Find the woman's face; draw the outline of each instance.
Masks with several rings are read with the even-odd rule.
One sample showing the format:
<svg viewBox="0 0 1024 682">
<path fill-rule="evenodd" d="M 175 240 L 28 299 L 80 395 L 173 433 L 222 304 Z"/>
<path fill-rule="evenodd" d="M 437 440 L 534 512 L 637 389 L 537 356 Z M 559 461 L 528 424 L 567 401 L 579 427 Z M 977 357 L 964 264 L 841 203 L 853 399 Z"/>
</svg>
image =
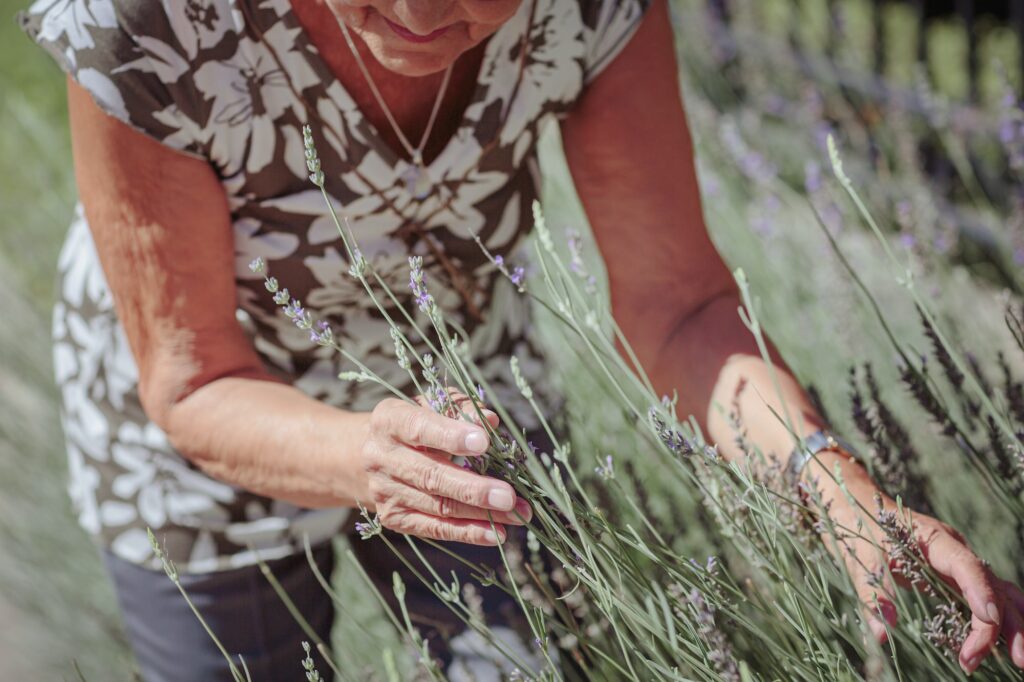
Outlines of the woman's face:
<svg viewBox="0 0 1024 682">
<path fill-rule="evenodd" d="M 461 54 L 487 38 L 515 13 L 523 0 L 326 0 L 351 30 L 362 38 L 378 61 L 389 70 L 408 76 L 422 76 L 445 69 Z"/>
</svg>

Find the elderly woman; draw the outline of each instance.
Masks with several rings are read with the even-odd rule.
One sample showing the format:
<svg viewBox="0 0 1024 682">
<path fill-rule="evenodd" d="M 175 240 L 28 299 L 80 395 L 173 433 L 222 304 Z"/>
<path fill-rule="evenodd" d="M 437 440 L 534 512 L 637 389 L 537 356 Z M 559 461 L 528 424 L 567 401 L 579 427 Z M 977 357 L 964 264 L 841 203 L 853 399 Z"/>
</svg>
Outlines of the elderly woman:
<svg viewBox="0 0 1024 682">
<path fill-rule="evenodd" d="M 557 410 L 558 397 L 545 381 L 545 359 L 528 337 L 530 311 L 473 240 L 509 261 L 528 230 L 538 182 L 536 142 L 543 123 L 558 120 L 569 166 L 609 272 L 613 312 L 660 391 L 680 388 L 682 414 L 693 414 L 727 458 L 739 458 L 729 423 L 710 405 L 738 398 L 749 436 L 765 451 L 787 456 L 793 438 L 772 414 L 769 368 L 736 314 L 738 289 L 705 230 L 666 3 L 630 0 L 40 0 L 21 17 L 25 30 L 66 69 L 75 167 L 82 204 L 60 257 L 60 293 L 54 316 L 56 378 L 62 390 L 73 499 L 82 524 L 100 543 L 140 668 L 151 681 L 225 679 L 225 663 L 158 567 L 144 529 L 152 527 L 204 615 L 230 652 L 241 653 L 256 679 L 294 679 L 301 632 L 254 566 L 257 555 L 269 562 L 310 623 L 326 640 L 334 613 L 301 549 L 307 537 L 320 571 L 330 574 L 332 536 L 351 531 L 351 509 L 363 502 L 393 531 L 444 540 L 475 561 L 497 562 L 495 547 L 531 516 L 509 484 L 461 469 L 449 456 L 479 454 L 489 446 L 484 428 L 386 397 L 377 385 L 338 382 L 338 357 L 293 327 L 246 265 L 260 255 L 284 287 L 330 323 L 341 346 L 400 386 L 386 326 L 345 273 L 344 250 L 305 169 L 301 126 L 310 125 L 322 159 L 327 193 L 349 214 L 356 237 L 378 270 L 400 282 L 409 254 L 422 254 L 437 299 L 469 332 L 472 350 L 506 403 L 516 398 L 504 358 L 515 352 L 546 409 Z M 953 529 L 920 514 L 916 525 L 934 569 L 961 590 L 973 612 L 972 628 L 959 656 L 965 670 L 975 669 L 1003 635 L 1016 665 L 1024 665 L 1023 598 L 1014 586 L 994 576 Z M 878 489 L 849 451 L 832 439 L 806 395 L 772 348 L 785 399 L 821 443 L 812 461 L 794 461 L 793 473 L 818 484 L 837 521 L 853 525 L 854 510 L 823 470 L 841 469 L 850 493 L 870 508 Z M 458 625 L 409 579 L 411 611 L 450 677 L 493 678 Z M 367 572 L 386 586 L 401 564 L 380 542 L 356 543 Z M 513 625 L 507 603 L 486 589 L 485 610 L 495 626 Z M 882 592 L 868 619 L 879 638 L 896 613 Z M 867 570 L 850 560 L 865 603 L 876 603 Z M 866 540 L 854 548 L 865 566 L 874 566 L 876 553 Z"/>
</svg>

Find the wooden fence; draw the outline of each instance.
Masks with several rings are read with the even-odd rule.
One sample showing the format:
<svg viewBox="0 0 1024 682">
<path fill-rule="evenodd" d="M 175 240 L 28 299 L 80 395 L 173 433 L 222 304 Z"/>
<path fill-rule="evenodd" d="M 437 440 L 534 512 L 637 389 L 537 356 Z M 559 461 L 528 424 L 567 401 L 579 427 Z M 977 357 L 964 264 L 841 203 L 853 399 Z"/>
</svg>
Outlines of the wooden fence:
<svg viewBox="0 0 1024 682">
<path fill-rule="evenodd" d="M 957 17 L 963 24 L 967 37 L 966 70 L 969 87 L 968 97 L 972 103 L 979 99 L 979 47 L 981 36 L 979 30 L 979 18 L 989 17 L 998 23 L 1012 28 L 1017 36 L 1020 81 L 1024 92 L 1024 0 L 870 0 L 874 38 L 873 43 L 873 69 L 876 74 L 885 73 L 888 35 L 884 29 L 883 16 L 886 6 L 893 4 L 911 5 L 916 12 L 919 25 L 917 33 L 917 59 L 923 64 L 927 64 L 927 36 L 930 23 L 939 18 Z M 737 0 L 706 0 L 724 21 L 728 22 L 731 15 L 731 5 Z M 842 28 L 838 20 L 832 20 L 829 30 L 832 34 L 827 44 L 832 47 L 841 44 Z M 839 0 L 818 0 L 829 5 L 830 15 L 835 19 L 841 15 L 838 10 Z M 799 13 L 793 12 L 794 23 L 799 21 Z M 796 34 L 798 27 L 794 24 L 791 33 Z"/>
</svg>

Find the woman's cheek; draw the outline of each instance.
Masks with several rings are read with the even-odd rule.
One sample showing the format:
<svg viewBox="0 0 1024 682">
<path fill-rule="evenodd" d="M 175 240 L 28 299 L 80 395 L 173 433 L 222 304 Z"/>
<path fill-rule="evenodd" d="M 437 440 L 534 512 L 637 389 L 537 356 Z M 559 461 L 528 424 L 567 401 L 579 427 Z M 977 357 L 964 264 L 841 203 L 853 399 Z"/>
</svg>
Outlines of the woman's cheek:
<svg viewBox="0 0 1024 682">
<path fill-rule="evenodd" d="M 472 23 L 468 24 L 467 33 L 471 41 L 476 44 L 497 31 L 503 22 L 492 24 Z"/>
<path fill-rule="evenodd" d="M 371 11 L 373 11 L 372 4 L 372 0 L 326 0 L 333 7 L 335 14 L 351 28 L 359 30 L 364 27 Z"/>
</svg>

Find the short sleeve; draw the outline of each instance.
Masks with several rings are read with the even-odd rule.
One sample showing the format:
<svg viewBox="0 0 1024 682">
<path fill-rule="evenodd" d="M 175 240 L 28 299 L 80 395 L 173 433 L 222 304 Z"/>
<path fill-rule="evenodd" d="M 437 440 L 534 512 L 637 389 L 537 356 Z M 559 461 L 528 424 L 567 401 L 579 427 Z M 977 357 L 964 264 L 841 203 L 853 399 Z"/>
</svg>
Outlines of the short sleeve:
<svg viewBox="0 0 1024 682">
<path fill-rule="evenodd" d="M 584 71 L 584 83 L 589 84 L 618 54 L 625 46 L 636 31 L 652 0 L 580 0 L 582 18 L 584 26 L 584 41 L 586 49 Z"/>
<path fill-rule="evenodd" d="M 101 109 L 131 127 L 180 152 L 206 160 L 198 134 L 200 127 L 188 113 L 196 99 L 186 86 L 189 64 L 175 44 L 162 3 L 155 0 L 38 0 L 17 16 L 22 30 L 55 59 L 58 65 L 91 95 Z"/>
</svg>

